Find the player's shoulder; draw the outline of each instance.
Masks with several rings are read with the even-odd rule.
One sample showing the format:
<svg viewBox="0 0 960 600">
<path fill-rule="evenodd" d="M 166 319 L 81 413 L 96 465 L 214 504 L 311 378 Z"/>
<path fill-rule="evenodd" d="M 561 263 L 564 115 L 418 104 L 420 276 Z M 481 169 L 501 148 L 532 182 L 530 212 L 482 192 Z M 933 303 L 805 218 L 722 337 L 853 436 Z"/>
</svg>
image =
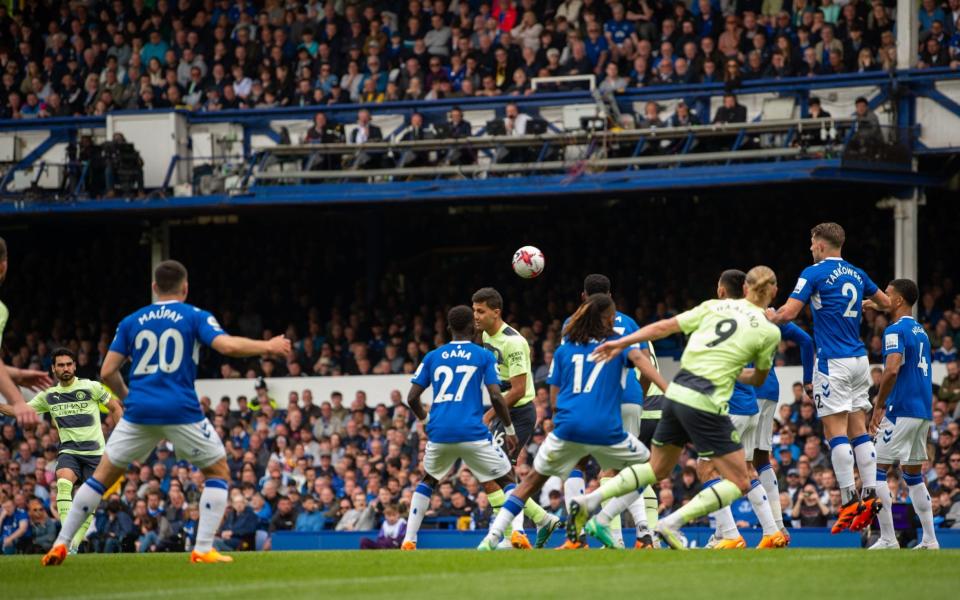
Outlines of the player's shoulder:
<svg viewBox="0 0 960 600">
<path fill-rule="evenodd" d="M 629 328 L 638 329 L 639 327 L 636 321 L 631 317 L 617 310 L 616 317 L 616 322 L 625 328 Z"/>
<path fill-rule="evenodd" d="M 518 330 L 509 325 L 505 325 L 505 327 L 498 334 L 508 339 L 515 338 L 522 338 L 522 336 Z"/>
</svg>

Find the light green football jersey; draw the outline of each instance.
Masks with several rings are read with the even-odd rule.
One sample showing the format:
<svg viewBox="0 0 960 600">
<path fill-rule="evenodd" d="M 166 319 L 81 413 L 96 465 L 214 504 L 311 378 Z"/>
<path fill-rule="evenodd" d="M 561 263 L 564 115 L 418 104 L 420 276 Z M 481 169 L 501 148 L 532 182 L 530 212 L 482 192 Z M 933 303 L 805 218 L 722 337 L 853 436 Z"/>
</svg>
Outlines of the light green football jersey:
<svg viewBox="0 0 960 600">
<path fill-rule="evenodd" d="M 57 385 L 41 392 L 27 403 L 39 413 L 50 413 L 58 430 L 60 439 L 59 453 L 102 456 L 105 443 L 100 420 L 101 406 L 105 407 L 111 398 L 111 394 L 101 383 L 85 379 L 76 378 L 70 386 Z"/>
<path fill-rule="evenodd" d="M 504 323 L 501 328 L 495 335 L 491 336 L 483 331 L 482 338 L 483 346 L 493 353 L 497 362 L 497 369 L 502 390 L 506 391 L 509 387 L 510 377 L 526 374 L 526 389 L 524 395 L 512 406 L 521 407 L 533 401 L 535 394 L 531 363 L 531 352 L 527 340 L 516 330 Z"/>
<path fill-rule="evenodd" d="M 771 368 L 774 354 L 780 340 L 780 329 L 767 320 L 762 309 L 744 299 L 708 300 L 676 317 L 682 330 L 689 338 L 681 359 L 681 370 L 669 386 L 665 395 L 672 400 L 711 413 L 726 414 L 736 379 L 745 365 L 753 361 L 757 369 L 766 370 Z"/>
</svg>

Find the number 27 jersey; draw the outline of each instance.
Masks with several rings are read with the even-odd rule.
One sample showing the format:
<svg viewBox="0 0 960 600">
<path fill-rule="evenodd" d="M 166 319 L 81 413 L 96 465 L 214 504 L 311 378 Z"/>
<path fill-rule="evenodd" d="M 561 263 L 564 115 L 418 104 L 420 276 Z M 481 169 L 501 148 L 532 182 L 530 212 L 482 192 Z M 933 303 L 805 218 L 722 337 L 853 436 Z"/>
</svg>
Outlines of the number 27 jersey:
<svg viewBox="0 0 960 600">
<path fill-rule="evenodd" d="M 128 396 L 124 402 L 124 419 L 136 424 L 167 425 L 194 423 L 205 419 L 195 389 L 195 383 L 200 343 L 209 346 L 217 336 L 225 334 L 218 322 L 210 313 L 183 302 L 168 301 L 155 303 L 140 309 L 122 320 L 109 350 L 131 358 Z"/>
<path fill-rule="evenodd" d="M 874 296 L 879 289 L 865 272 L 839 257 L 829 257 L 803 270 L 790 297 L 805 303 L 809 302 L 812 310 L 814 323 L 814 337 L 818 359 L 832 359 L 865 356 L 866 351 L 860 336 L 860 328 L 863 298 Z"/>
</svg>

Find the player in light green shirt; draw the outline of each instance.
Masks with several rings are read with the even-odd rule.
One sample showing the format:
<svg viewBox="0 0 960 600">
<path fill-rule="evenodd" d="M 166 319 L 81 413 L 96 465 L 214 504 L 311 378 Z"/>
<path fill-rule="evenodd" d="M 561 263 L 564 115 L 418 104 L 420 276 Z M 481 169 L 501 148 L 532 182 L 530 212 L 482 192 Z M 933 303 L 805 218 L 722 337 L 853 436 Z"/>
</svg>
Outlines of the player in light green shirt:
<svg viewBox="0 0 960 600">
<path fill-rule="evenodd" d="M 756 266 L 746 275 L 746 299 L 708 301 L 685 313 L 646 326 L 637 332 L 597 347 L 596 360 L 608 360 L 631 344 L 659 339 L 682 331 L 690 336 L 681 360 L 681 369 L 667 389 L 661 419 L 654 435 L 651 462 L 630 467 L 592 493 L 572 498 L 570 505 L 570 516 L 583 524 L 591 514 L 599 510 L 602 501 L 618 497 L 616 502 L 608 502 L 597 521 L 603 526 L 607 514 L 616 514 L 624 508 L 619 503 L 632 501 L 638 490 L 669 476 L 687 442 L 692 442 L 701 456 L 708 456 L 723 479 L 717 484 L 702 491 L 683 507 L 658 523 L 655 531 L 674 549 L 683 548 L 677 531 L 681 525 L 730 504 L 750 490 L 750 479 L 739 437 L 727 413 L 727 405 L 736 379 L 748 385 L 762 385 L 771 366 L 773 354 L 780 340 L 779 328 L 768 321 L 763 312 L 777 293 L 776 276 L 768 267 Z M 757 366 L 753 369 L 743 369 L 750 361 Z"/>
<path fill-rule="evenodd" d="M 503 425 L 490 408 L 484 416 L 484 421 L 490 425 L 495 443 L 501 446 L 515 465 L 519 454 L 530 441 L 536 428 L 537 416 L 533 401 L 535 396 L 529 343 L 518 331 L 504 322 L 502 318 L 503 298 L 496 289 L 487 287 L 474 292 L 472 300 L 476 330 L 481 332 L 483 346 L 493 354 L 496 359 L 502 394 L 506 404 L 510 409 L 510 415 L 519 443 L 512 453 L 504 447 L 505 433 Z M 523 515 L 518 515 L 511 531 L 504 532 L 504 544 L 508 541 L 516 548 L 530 549 L 531 545 L 522 532 Z M 528 498 L 523 513 L 534 523 L 543 523 L 546 512 L 532 500 Z M 559 523 L 550 519 L 550 527 L 539 527 L 535 545 L 542 548 Z M 506 498 L 502 491 L 487 498 L 495 509 L 502 505 Z"/>
<path fill-rule="evenodd" d="M 54 374 L 60 383 L 37 394 L 28 404 L 38 413 L 49 413 L 58 432 L 60 440 L 56 474 L 57 478 L 57 507 L 62 523 L 71 508 L 74 485 L 78 480 L 82 482 L 92 476 L 103 454 L 105 443 L 100 417 L 102 410 L 107 411 L 115 424 L 119 422 L 123 411 L 108 389 L 99 382 L 76 378 L 76 362 L 74 352 L 65 348 L 58 348 L 52 353 Z M 74 538 L 71 550 L 75 552 L 94 517 L 90 515 Z M 11 417 L 14 413 L 13 408 L 6 405 L 0 405 L 0 413 Z"/>
</svg>

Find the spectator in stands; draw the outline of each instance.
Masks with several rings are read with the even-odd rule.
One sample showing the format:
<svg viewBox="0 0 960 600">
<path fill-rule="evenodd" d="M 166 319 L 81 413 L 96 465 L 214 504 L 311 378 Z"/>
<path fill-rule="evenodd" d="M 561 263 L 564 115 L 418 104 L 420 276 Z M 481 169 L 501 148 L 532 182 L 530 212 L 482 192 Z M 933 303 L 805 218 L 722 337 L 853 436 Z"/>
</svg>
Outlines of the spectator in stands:
<svg viewBox="0 0 960 600">
<path fill-rule="evenodd" d="M 938 348 L 934 354 L 933 359 L 935 362 L 946 363 L 955 363 L 957 359 L 957 349 L 951 336 L 945 336 L 942 341 L 942 345 Z"/>
<path fill-rule="evenodd" d="M 362 538 L 360 545 L 361 549 L 395 549 L 399 547 L 403 540 L 406 530 L 406 520 L 400 517 L 398 509 L 394 505 L 389 505 L 384 508 L 384 521 L 376 539 L 366 538 Z"/>
<path fill-rule="evenodd" d="M 947 374 L 942 380 L 938 391 L 937 398 L 946 404 L 949 411 L 953 411 L 960 406 L 960 363 L 954 361 L 946 364 Z"/>
<path fill-rule="evenodd" d="M 358 113 L 356 126 L 350 134 L 348 142 L 352 144 L 362 145 L 371 142 L 378 142 L 383 140 L 383 136 L 380 128 L 371 122 L 371 115 L 369 109 L 361 109 Z M 381 164 L 383 154 L 380 152 L 370 152 L 362 151 L 356 156 L 356 165 L 362 168 L 378 168 Z"/>
<path fill-rule="evenodd" d="M 723 104 L 717 111 L 713 120 L 713 124 L 740 123 L 745 123 L 747 119 L 747 113 L 746 108 L 737 101 L 737 97 L 732 93 L 728 93 L 723 96 Z"/>
<path fill-rule="evenodd" d="M 349 499 L 344 499 L 350 507 L 341 516 L 335 527 L 337 531 L 365 531 L 374 529 L 375 525 L 375 506 L 367 503 L 365 494 L 358 493 L 353 496 L 353 501 L 351 506 Z"/>
<path fill-rule="evenodd" d="M 432 139 L 434 136 L 433 132 L 427 129 L 424 124 L 423 115 L 416 112 L 411 115 L 409 125 L 401 137 L 401 141 L 420 141 Z M 422 151 L 404 150 L 398 161 L 397 166 L 402 167 L 421 167 L 429 165 L 429 159 L 430 153 L 427 151 Z"/>
<path fill-rule="evenodd" d="M 30 536 L 30 545 L 27 553 L 36 554 L 44 554 L 52 547 L 53 543 L 56 539 L 58 530 L 57 524 L 50 516 L 42 501 L 37 498 L 32 498 L 28 503 L 28 507 L 31 531 Z"/>
<path fill-rule="evenodd" d="M 251 550 L 254 546 L 254 539 L 257 528 L 258 517 L 247 503 L 242 495 L 234 495 L 219 534 L 215 541 L 215 546 L 219 549 L 225 551 Z"/>
</svg>

